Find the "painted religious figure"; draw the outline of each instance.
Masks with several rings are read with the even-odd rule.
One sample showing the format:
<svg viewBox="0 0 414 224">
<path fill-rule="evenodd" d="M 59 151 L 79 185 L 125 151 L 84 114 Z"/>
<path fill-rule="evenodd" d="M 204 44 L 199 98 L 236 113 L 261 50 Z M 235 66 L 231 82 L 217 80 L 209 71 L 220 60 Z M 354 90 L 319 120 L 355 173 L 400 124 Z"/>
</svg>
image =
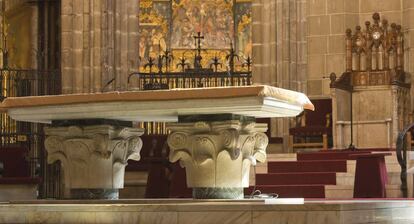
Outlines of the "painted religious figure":
<svg viewBox="0 0 414 224">
<path fill-rule="evenodd" d="M 200 31 L 204 36 L 203 44 L 203 48 L 208 49 L 218 49 L 229 48 L 234 36 L 233 5 L 233 0 L 173 0 L 172 5 L 172 22 L 171 47 L 174 49 L 187 49 L 194 48 L 194 42 L 193 35 Z"/>
<path fill-rule="evenodd" d="M 170 18 L 171 4 L 167 1 L 159 1 L 145 0 L 140 3 L 140 17 L 139 15 L 140 24 L 139 29 L 140 33 L 139 46 L 139 55 L 142 61 L 148 60 L 149 57 L 156 57 L 161 51 L 165 51 L 167 49 L 169 34 L 169 24 Z"/>
<path fill-rule="evenodd" d="M 251 2 L 241 2 L 236 4 L 235 9 L 235 16 L 236 32 L 237 30 L 236 37 L 236 50 L 239 55 L 244 57 L 247 58 L 247 57 L 252 55 L 252 36 L 251 25 L 252 21 L 251 12 Z"/>
<path fill-rule="evenodd" d="M 180 63 L 180 58 L 193 58 L 193 51 L 188 50 L 195 48 L 195 42 L 193 37 L 197 32 L 201 32 L 204 37 L 202 44 L 203 51 L 201 53 L 203 58 L 202 63 L 203 68 L 207 68 L 211 66 L 214 57 L 218 57 L 223 65 L 218 66 L 218 70 L 226 70 L 224 65 L 231 43 L 236 50 L 236 52 L 240 57 L 245 59 L 252 54 L 251 33 L 251 0 L 141 0 L 139 17 L 140 23 L 139 28 L 140 32 L 139 43 L 139 54 L 141 61 L 141 69 L 143 69 L 143 65 L 148 62 L 149 57 L 156 58 L 160 52 L 170 49 L 173 55 L 171 71 L 182 70 L 175 65 Z M 241 66 L 242 60 L 235 62 L 237 66 Z"/>
</svg>

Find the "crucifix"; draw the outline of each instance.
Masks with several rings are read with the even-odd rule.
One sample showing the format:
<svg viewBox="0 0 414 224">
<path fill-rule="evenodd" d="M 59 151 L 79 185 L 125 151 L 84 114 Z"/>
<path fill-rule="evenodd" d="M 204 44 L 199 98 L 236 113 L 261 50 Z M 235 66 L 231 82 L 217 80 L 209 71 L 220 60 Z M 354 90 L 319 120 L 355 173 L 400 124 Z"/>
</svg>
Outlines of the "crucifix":
<svg viewBox="0 0 414 224">
<path fill-rule="evenodd" d="M 194 61 L 194 68 L 199 69 L 201 69 L 202 68 L 201 63 L 202 58 L 201 53 L 201 39 L 204 39 L 204 36 L 201 35 L 201 32 L 197 32 L 197 36 L 193 36 L 193 37 L 195 40 L 196 49 L 197 53 L 195 56 Z"/>
</svg>

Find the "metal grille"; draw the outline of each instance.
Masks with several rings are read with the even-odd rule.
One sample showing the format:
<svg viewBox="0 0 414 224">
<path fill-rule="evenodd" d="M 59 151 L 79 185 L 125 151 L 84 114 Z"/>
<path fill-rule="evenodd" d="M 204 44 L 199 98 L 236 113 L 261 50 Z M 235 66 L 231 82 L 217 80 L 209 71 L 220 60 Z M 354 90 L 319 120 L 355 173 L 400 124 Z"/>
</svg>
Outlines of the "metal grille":
<svg viewBox="0 0 414 224">
<path fill-rule="evenodd" d="M 212 87 L 239 86 L 247 86 L 252 84 L 250 71 L 240 72 L 212 72 L 193 73 L 189 72 L 163 73 L 154 73 L 150 74 L 146 73 L 136 73 L 130 74 L 130 81 L 131 83 L 135 81 L 138 83 L 139 89 L 143 90 L 160 89 L 189 88 Z M 165 123 L 159 122 L 140 122 L 137 127 L 144 128 L 146 135 L 164 135 L 168 134 Z M 133 77 L 137 80 L 132 81 Z"/>
<path fill-rule="evenodd" d="M 60 191 L 56 184 L 60 182 L 59 177 L 59 165 L 47 165 L 45 152 L 43 144 L 44 139 L 43 130 L 43 125 L 24 122 L 19 122 L 12 119 L 5 113 L 0 113 L 0 150 L 3 148 L 23 148 L 28 149 L 27 159 L 30 165 L 30 173 L 31 177 L 41 177 L 42 181 L 40 185 L 39 192 L 39 197 L 59 197 Z M 28 96 L 50 95 L 59 94 L 60 90 L 60 71 L 47 71 L 16 69 L 0 69 L 0 85 L 1 89 L 0 98 Z"/>
</svg>

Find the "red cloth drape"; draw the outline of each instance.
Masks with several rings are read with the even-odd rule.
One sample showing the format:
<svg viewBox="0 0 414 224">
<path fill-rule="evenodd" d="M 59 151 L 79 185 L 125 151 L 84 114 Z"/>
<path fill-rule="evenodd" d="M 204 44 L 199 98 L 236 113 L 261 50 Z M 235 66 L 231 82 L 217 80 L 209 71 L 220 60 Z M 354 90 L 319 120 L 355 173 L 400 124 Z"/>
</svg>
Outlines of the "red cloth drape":
<svg viewBox="0 0 414 224">
<path fill-rule="evenodd" d="M 385 161 L 384 157 L 392 153 L 376 153 L 370 154 L 356 154 L 349 156 L 356 159 L 356 166 L 354 188 L 354 198 L 386 198 L 386 186 L 388 179 Z"/>
</svg>

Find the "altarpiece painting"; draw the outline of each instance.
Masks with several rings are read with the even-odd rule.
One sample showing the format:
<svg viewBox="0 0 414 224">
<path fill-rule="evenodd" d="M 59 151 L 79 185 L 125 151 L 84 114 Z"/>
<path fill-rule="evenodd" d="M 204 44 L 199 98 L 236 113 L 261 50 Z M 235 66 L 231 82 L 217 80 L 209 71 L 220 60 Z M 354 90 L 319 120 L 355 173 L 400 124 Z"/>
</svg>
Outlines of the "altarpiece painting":
<svg viewBox="0 0 414 224">
<path fill-rule="evenodd" d="M 226 61 L 225 57 L 230 48 L 234 48 L 240 57 L 245 58 L 251 56 L 251 0 L 142 0 L 140 3 L 140 36 L 139 49 L 141 61 L 141 71 L 145 70 L 143 66 L 150 58 L 156 58 L 159 53 L 168 50 L 172 52 L 174 60 L 173 64 L 177 64 L 179 59 L 185 57 L 191 57 L 192 51 L 195 47 L 195 41 L 193 37 L 199 32 L 203 35 L 202 47 L 203 49 L 202 55 L 204 59 L 202 62 L 203 67 L 208 67 L 211 62 L 211 58 L 216 57 L 220 58 L 222 62 Z M 178 69 L 173 66 L 173 70 Z M 221 67 L 225 71 L 225 66 Z M 241 66 L 241 62 L 237 66 Z"/>
</svg>

